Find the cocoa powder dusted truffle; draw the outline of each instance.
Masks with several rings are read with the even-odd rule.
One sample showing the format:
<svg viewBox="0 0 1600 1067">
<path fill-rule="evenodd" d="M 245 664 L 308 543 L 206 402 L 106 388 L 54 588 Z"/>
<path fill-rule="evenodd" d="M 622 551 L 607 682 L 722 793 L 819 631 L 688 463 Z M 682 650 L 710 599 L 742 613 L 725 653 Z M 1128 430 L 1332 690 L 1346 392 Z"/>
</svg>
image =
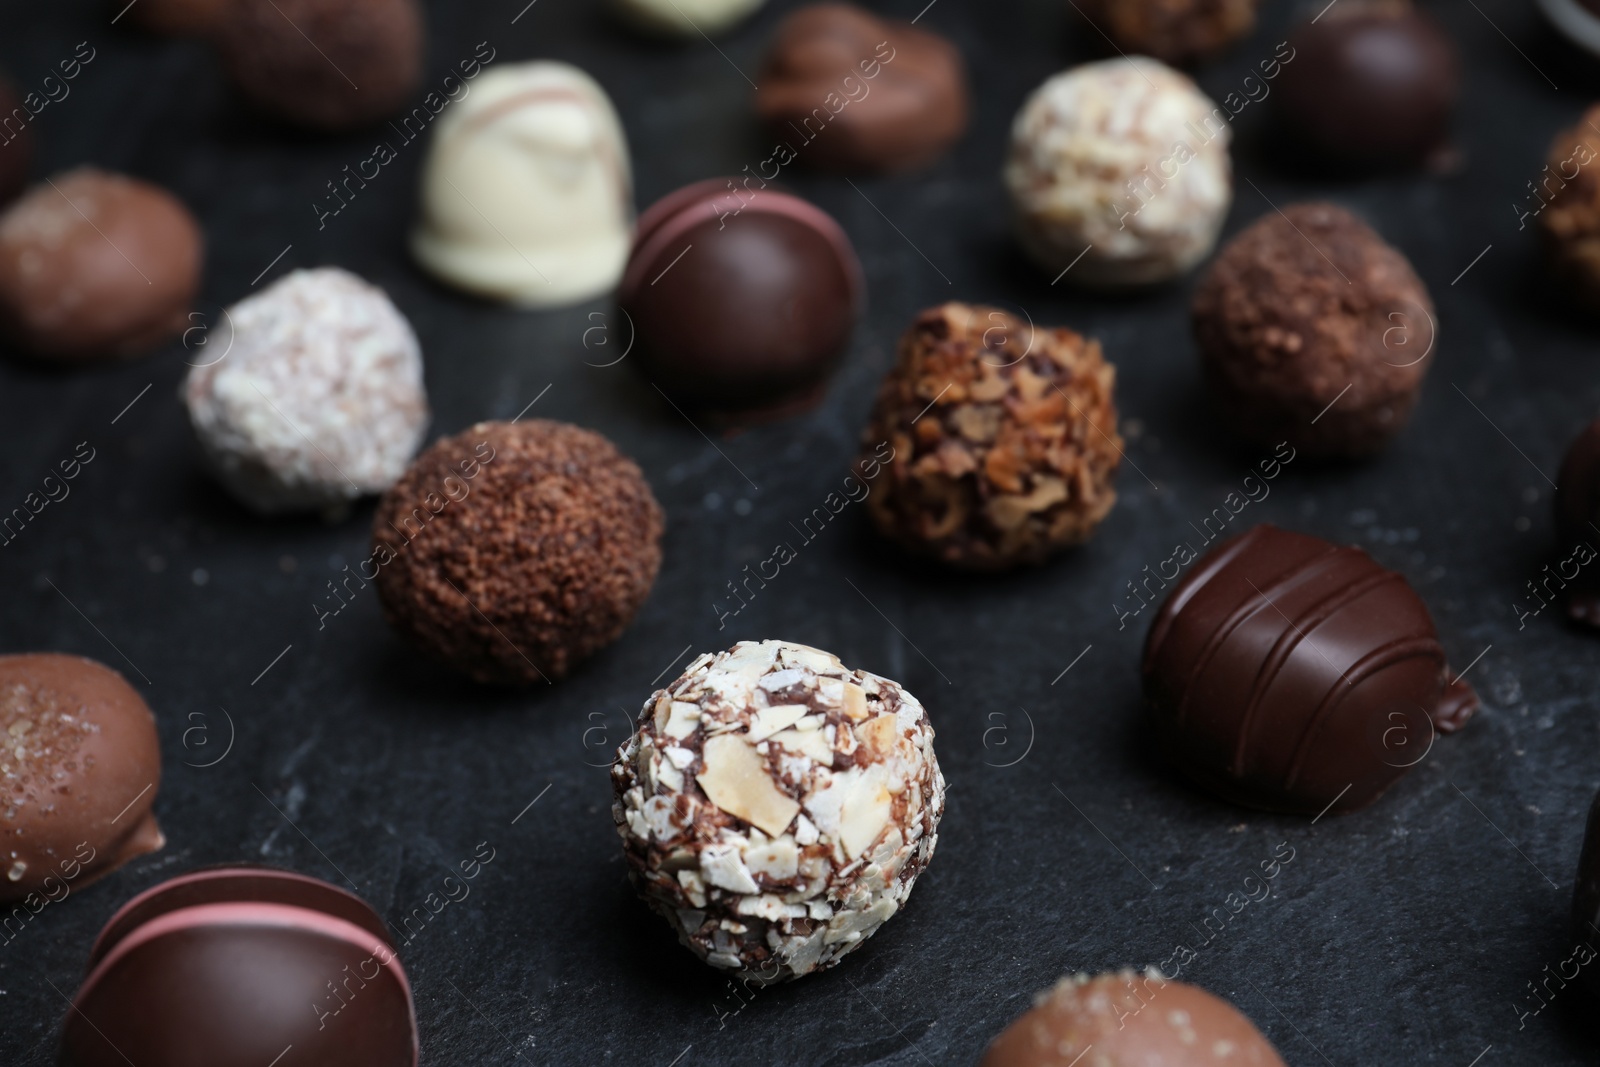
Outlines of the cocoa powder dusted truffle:
<svg viewBox="0 0 1600 1067">
<path fill-rule="evenodd" d="M 1359 457 L 1380 451 L 1407 423 L 1437 344 L 1437 322 L 1431 297 L 1405 257 L 1352 213 L 1329 203 L 1308 203 L 1270 213 L 1235 238 L 1217 258 L 1197 289 L 1193 304 L 1193 325 L 1207 380 L 1224 420 L 1242 439 L 1269 445 L 1286 441 L 1307 454 L 1320 457 Z"/>
<path fill-rule="evenodd" d="M 0 656 L 0 904 L 37 898 L 54 900 L 89 883 L 141 855 L 161 849 L 165 842 L 152 811 L 160 780 L 161 762 L 154 718 L 147 704 L 118 673 L 93 660 L 65 654 L 39 653 Z"/>
<path fill-rule="evenodd" d="M 420 81 L 423 60 L 424 22 L 419 0 L 231 0 L 213 35 L 224 64 L 241 94 L 262 112 L 291 123 L 320 130 L 339 131 L 374 123 L 399 111 Z"/>
<path fill-rule="evenodd" d="M 663 514 L 637 465 L 598 433 L 555 421 L 485 422 L 430 446 L 381 500 L 376 516 L 371 564 L 385 614 L 396 630 L 421 649 L 479 682 L 513 684 L 562 679 L 583 659 L 619 637 L 647 597 L 660 565 Z"/>
<path fill-rule="evenodd" d="M 1165 62 L 1181 64 L 1212 57 L 1251 32 L 1254 27 L 1259 0 L 1085 0 L 1081 10 L 1092 23 L 1126 53 L 1152 56 Z"/>
<path fill-rule="evenodd" d="M 1102 1067 L 1285 1067 L 1279 1055 L 1248 1019 L 1228 1002 L 1192 985 L 1164 979 L 1154 967 L 1142 975 L 1131 970 L 1091 977 L 1085 974 L 1070 976 L 1036 997 L 1034 1007 L 1009 1026 L 991 1045 L 980 1067 L 1074 1067 L 1092 1048 L 1096 1054 L 1084 1063 Z"/>
<path fill-rule="evenodd" d="M 622 838 L 631 879 L 645 901 L 669 922 L 683 943 L 704 961 L 757 985 L 787 980 L 833 966 L 896 914 L 934 853 L 946 787 L 933 750 L 933 730 L 921 703 L 893 681 L 844 666 L 836 656 L 807 646 L 770 640 L 740 643 L 724 653 L 702 655 L 676 680 L 646 701 L 636 733 L 620 748 L 612 768 L 614 821 Z"/>
<path fill-rule="evenodd" d="M 1558 134 L 1553 140 L 1545 168 L 1519 210 L 1524 226 L 1529 216 L 1536 217 L 1552 270 L 1577 303 L 1590 313 L 1600 313 L 1600 168 L 1593 165 L 1600 156 L 1600 134 L 1594 127 L 1600 124 L 1600 104 L 1590 108 L 1575 126 Z"/>
<path fill-rule="evenodd" d="M 987 570 L 1040 561 L 1063 548 L 1085 541 L 1116 502 L 1112 483 L 1122 452 L 1113 397 L 1115 369 L 1103 359 L 1099 344 L 1070 330 L 1038 328 L 998 309 L 952 303 L 924 311 L 901 339 L 898 363 L 885 380 L 863 437 L 862 465 L 891 456 L 866 503 L 871 518 L 882 534 L 912 551 L 958 567 Z"/>
</svg>

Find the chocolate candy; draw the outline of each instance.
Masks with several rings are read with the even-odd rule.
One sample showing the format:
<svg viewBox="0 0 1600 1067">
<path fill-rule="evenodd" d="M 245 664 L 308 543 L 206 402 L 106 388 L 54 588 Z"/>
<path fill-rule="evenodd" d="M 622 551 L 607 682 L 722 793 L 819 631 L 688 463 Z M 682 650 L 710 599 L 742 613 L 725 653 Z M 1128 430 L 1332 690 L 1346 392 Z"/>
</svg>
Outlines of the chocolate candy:
<svg viewBox="0 0 1600 1067">
<path fill-rule="evenodd" d="M 865 298 L 862 272 L 849 238 L 828 214 L 800 199 L 746 179 L 712 179 L 682 188 L 657 202 L 640 217 L 636 240 L 617 297 L 638 335 L 631 363 L 677 403 L 734 420 L 786 414 L 814 405 L 821 397 L 828 375 L 840 359 Z"/>
<path fill-rule="evenodd" d="M 166 191 L 142 181 L 85 167 L 57 175 L 32 189 L 0 216 L 0 325 L 13 344 L 30 355 L 54 361 L 74 362 L 142 354 L 185 329 L 200 280 L 202 241 L 199 226 L 187 209 Z"/>
<path fill-rule="evenodd" d="M 1529 185 L 1529 191 L 1518 207 L 1519 227 L 1525 227 L 1530 218 L 1536 219 L 1553 273 L 1579 307 L 1592 315 L 1600 312 L 1600 172 L 1595 163 L 1600 157 L 1600 134 L 1594 127 L 1600 123 L 1600 104 L 1589 108 L 1574 126 L 1557 134 L 1551 144 L 1545 167 Z"/>
<path fill-rule="evenodd" d="M 411 239 L 417 260 L 439 279 L 469 292 L 530 307 L 549 307 L 578 302 L 611 290 L 620 279 L 632 237 L 633 208 L 629 159 L 623 128 L 604 90 L 584 72 L 568 64 L 545 61 L 493 67 L 480 74 L 468 94 L 439 120 L 422 178 L 422 217 Z"/>
<path fill-rule="evenodd" d="M 25 188 L 35 152 L 35 144 L 30 115 L 12 83 L 0 75 L 0 204 L 10 203 Z M 28 118 L 21 122 L 16 121 L 19 112 Z"/>
<path fill-rule="evenodd" d="M 0 655 L 0 903 L 54 899 L 87 885 L 137 857 L 160 849 L 165 842 L 151 809 L 160 787 L 161 763 L 154 718 L 145 702 L 116 671 L 92 660 L 62 653 Z"/>
<path fill-rule="evenodd" d="M 89 972 L 64 1023 L 63 1060 L 66 1067 L 124 1067 L 129 1063 L 184 1067 L 262 1067 L 279 1061 L 299 1067 L 337 1067 L 357 1062 L 375 1067 L 416 1067 L 418 1039 L 409 983 L 385 924 L 365 902 L 342 889 L 305 876 L 263 868 L 235 867 L 196 871 L 165 882 L 133 899 L 110 920 L 91 951 Z"/>
<path fill-rule="evenodd" d="M 863 438 L 856 471 L 873 490 L 866 500 L 869 515 L 882 534 L 914 553 L 967 569 L 995 570 L 1039 561 L 1087 539 L 1116 502 L 1113 480 L 1121 458 L 1114 395 L 1115 369 L 1103 359 L 1099 344 L 1067 329 L 1039 328 L 1000 309 L 951 303 L 924 311 L 901 339 L 898 362 L 885 379 Z"/>
<path fill-rule="evenodd" d="M 1558 487 L 1553 497 L 1560 562 L 1546 568 L 1537 583 L 1530 581 L 1528 588 L 1537 607 L 1531 613 L 1536 614 L 1549 599 L 1565 598 L 1569 617 L 1574 621 L 1600 628 L 1600 573 L 1587 565 L 1594 561 L 1600 541 L 1600 419 L 1589 425 L 1574 439 L 1565 455 L 1558 474 Z"/>
<path fill-rule="evenodd" d="M 1430 295 L 1403 254 L 1348 211 L 1331 204 L 1313 202 L 1270 212 L 1234 239 L 1216 259 L 1198 287 L 1193 302 L 1193 325 L 1206 377 L 1223 423 L 1242 438 L 1267 447 L 1282 442 L 1317 457 L 1360 457 L 1380 452 L 1407 422 L 1437 347 L 1438 325 Z"/>
<path fill-rule="evenodd" d="M 398 112 L 418 86 L 422 70 L 424 26 L 419 0 L 233 0 L 213 37 L 224 64 L 239 92 L 262 112 L 289 123 L 320 130 L 339 131 L 374 123 Z M 422 110 L 422 124 L 426 126 L 435 110 Z"/>
<path fill-rule="evenodd" d="M 1326 168 L 1363 170 L 1425 163 L 1445 147 L 1459 90 L 1459 66 L 1453 43 L 1431 17 L 1413 8 L 1409 0 L 1343 0 L 1312 21 L 1305 22 L 1288 38 L 1295 57 L 1284 64 L 1277 85 L 1279 117 L 1285 132 L 1308 148 Z"/>
<path fill-rule="evenodd" d="M 942 155 L 964 132 L 970 110 L 964 69 L 958 50 L 946 39 L 904 21 L 885 21 L 852 4 L 822 3 L 799 8 L 781 24 L 757 81 L 756 108 L 776 139 L 796 153 L 801 164 L 824 169 L 850 171 L 887 171 L 921 167 Z"/>
<path fill-rule="evenodd" d="M 1315 537 L 1260 525 L 1210 551 L 1168 595 L 1148 632 L 1143 665 L 1144 690 L 1164 755 L 1197 784 L 1228 801 L 1269 811 L 1316 815 L 1328 808 L 1343 813 L 1366 807 L 1428 753 L 1437 732 L 1454 733 L 1478 707 L 1472 688 L 1452 678 L 1428 610 L 1400 574 L 1383 568 L 1357 547 L 1339 547 Z"/>
<path fill-rule="evenodd" d="M 1072 1067 L 1093 1048 L 1095 1056 L 1084 1063 L 1126 1067 L 1285 1067 L 1280 1056 L 1249 1020 L 1226 1001 L 1192 985 L 1166 980 L 1153 968 L 1143 975 L 1130 970 L 1093 977 L 1083 974 L 1068 977 L 1036 998 L 1034 1007 L 1017 1019 L 991 1045 L 980 1067 Z"/>
<path fill-rule="evenodd" d="M 428 448 L 381 500 L 374 523 L 372 556 L 357 566 L 362 579 L 353 594 L 373 579 L 389 623 L 422 650 L 481 683 L 521 684 L 564 678 L 579 662 L 619 637 L 649 594 L 661 561 L 662 512 L 637 465 L 597 433 L 557 421 L 484 422 Z"/>
<path fill-rule="evenodd" d="M 1151 56 L 1168 63 L 1184 64 L 1211 58 L 1254 30 L 1259 0 L 1085 0 L 1080 11 L 1124 53 Z"/>
<path fill-rule="evenodd" d="M 724 653 L 700 655 L 677 679 L 646 701 L 635 734 L 619 750 L 613 768 L 614 814 L 634 886 L 698 957 L 749 984 L 765 985 L 832 967 L 872 935 L 905 904 L 916 879 L 933 856 L 946 786 L 933 750 L 934 731 L 922 705 L 894 681 L 844 666 L 836 656 L 807 646 L 772 640 L 740 643 Z"/>
</svg>

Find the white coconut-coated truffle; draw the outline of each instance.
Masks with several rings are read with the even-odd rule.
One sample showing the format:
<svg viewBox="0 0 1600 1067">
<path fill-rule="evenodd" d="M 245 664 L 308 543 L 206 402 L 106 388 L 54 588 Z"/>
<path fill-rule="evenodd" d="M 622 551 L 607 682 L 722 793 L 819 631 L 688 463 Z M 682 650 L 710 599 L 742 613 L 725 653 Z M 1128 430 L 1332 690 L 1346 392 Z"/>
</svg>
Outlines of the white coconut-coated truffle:
<svg viewBox="0 0 1600 1067">
<path fill-rule="evenodd" d="M 331 511 L 359 497 L 382 492 L 398 480 L 421 441 L 429 416 L 419 342 L 409 324 L 382 291 L 338 267 L 295 271 L 227 310 L 218 332 L 200 352 L 208 361 L 192 367 L 182 393 L 206 460 L 220 481 L 243 503 L 261 513 L 315 510 Z"/>
<path fill-rule="evenodd" d="M 1092 287 L 1123 288 L 1164 282 L 1183 274 L 1204 259 L 1214 247 L 1232 199 L 1229 114 L 1206 97 L 1188 77 L 1151 58 L 1116 58 L 1076 67 L 1048 80 L 1031 95 L 1015 119 L 1005 173 L 1022 245 L 1039 264 L 1066 282 Z"/>
<path fill-rule="evenodd" d="M 836 656 L 805 646 L 771 640 L 740 643 L 726 653 L 700 655 L 677 680 L 647 701 L 637 729 L 613 763 L 614 815 L 636 889 L 674 927 L 683 943 L 708 963 L 763 985 L 832 967 L 899 910 L 934 851 L 946 787 L 933 750 L 933 729 L 921 704 L 895 682 L 844 666 Z"/>
</svg>

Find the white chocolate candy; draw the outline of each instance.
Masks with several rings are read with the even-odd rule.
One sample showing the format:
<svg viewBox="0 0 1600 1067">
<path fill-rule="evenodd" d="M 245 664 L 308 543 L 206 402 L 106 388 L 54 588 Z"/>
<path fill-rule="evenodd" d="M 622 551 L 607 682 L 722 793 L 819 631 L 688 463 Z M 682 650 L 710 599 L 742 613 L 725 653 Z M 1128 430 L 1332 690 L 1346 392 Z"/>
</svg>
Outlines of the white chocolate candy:
<svg viewBox="0 0 1600 1067">
<path fill-rule="evenodd" d="M 742 642 L 726 653 L 701 655 L 669 688 L 657 691 L 645 705 L 637 731 L 620 750 L 612 769 L 615 797 L 613 812 L 635 886 L 650 906 L 669 921 L 685 945 L 712 966 L 738 972 L 741 981 L 761 985 L 826 969 L 863 942 L 900 908 L 934 852 L 945 793 L 928 716 L 918 701 L 893 681 L 846 667 L 828 652 L 778 641 Z"/>
<path fill-rule="evenodd" d="M 660 35 L 699 39 L 702 35 L 711 36 L 730 28 L 762 6 L 763 0 L 613 0 L 613 7 L 619 16 L 641 30 Z"/>
<path fill-rule="evenodd" d="M 579 302 L 607 293 L 621 278 L 631 243 L 633 217 L 630 163 L 623 129 L 604 90 L 584 72 L 565 63 L 542 61 L 490 68 L 475 81 L 470 95 L 447 110 L 438 123 L 422 176 L 421 217 L 412 235 L 412 249 L 419 262 L 442 281 L 476 294 L 529 307 L 553 307 Z"/>
<path fill-rule="evenodd" d="M 1072 284 L 1116 288 L 1154 284 L 1178 277 L 1203 260 L 1214 247 L 1231 202 L 1230 114 L 1206 97 L 1189 78 L 1152 58 L 1116 58 L 1080 66 L 1050 78 L 1031 95 L 1015 119 L 1005 174 L 1023 247 L 1042 267 Z"/>
<path fill-rule="evenodd" d="M 295 270 L 261 292 L 230 307 L 188 375 L 182 393 L 208 465 L 228 489 L 246 505 L 262 513 L 336 509 L 351 500 L 386 490 L 400 477 L 421 442 L 429 417 L 419 343 L 408 322 L 382 291 L 343 269 Z"/>
</svg>

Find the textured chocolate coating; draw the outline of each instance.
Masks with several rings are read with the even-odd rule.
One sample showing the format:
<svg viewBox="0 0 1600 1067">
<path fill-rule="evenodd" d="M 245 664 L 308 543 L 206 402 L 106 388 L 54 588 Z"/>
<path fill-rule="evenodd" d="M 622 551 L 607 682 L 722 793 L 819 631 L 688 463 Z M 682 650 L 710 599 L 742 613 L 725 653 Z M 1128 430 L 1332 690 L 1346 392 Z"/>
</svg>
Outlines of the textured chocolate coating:
<svg viewBox="0 0 1600 1067">
<path fill-rule="evenodd" d="M 1213 57 L 1254 30 L 1259 0 L 1085 0 L 1081 11 L 1125 53 L 1148 55 L 1168 63 L 1185 64 Z"/>
<path fill-rule="evenodd" d="M 1190 984 L 1165 980 L 1154 968 L 1142 975 L 1131 970 L 1093 977 L 1083 974 L 1067 977 L 1035 998 L 1034 1007 L 1012 1023 L 991 1045 L 979 1067 L 1073 1067 L 1093 1048 L 1094 1056 L 1082 1062 L 1107 1067 L 1284 1067 L 1281 1057 L 1251 1021 L 1226 1001 Z"/>
<path fill-rule="evenodd" d="M 237 89 L 258 109 L 284 121 L 316 129 L 338 131 L 370 124 L 398 112 L 419 83 L 423 61 L 424 23 L 419 0 L 235 0 L 215 34 L 216 45 Z"/>
<path fill-rule="evenodd" d="M 1554 506 L 1559 553 L 1565 558 L 1555 569 L 1554 579 L 1558 591 L 1564 591 L 1568 615 L 1573 621 L 1600 628 L 1600 572 L 1589 566 L 1600 543 L 1600 419 L 1580 431 L 1565 453 L 1558 475 Z M 1550 571 L 1547 567 L 1545 580 L 1539 583 L 1549 595 Z M 1572 565 L 1577 573 L 1570 575 L 1564 573 Z"/>
<path fill-rule="evenodd" d="M 381 1067 L 414 1067 L 418 1058 L 417 1032 L 408 981 L 381 920 L 366 903 L 339 888 L 298 875 L 258 868 L 210 870 L 181 876 L 138 897 L 114 917 L 97 943 L 89 972 L 66 1019 L 62 1060 L 65 1067 L 110 1067 L 129 1063 L 184 1067 L 257 1067 L 275 1062 L 321 1067 L 358 1063 Z"/>
<path fill-rule="evenodd" d="M 901 340 L 898 362 L 885 379 L 866 429 L 857 471 L 874 486 L 865 504 L 880 533 L 914 552 L 961 568 L 992 570 L 1041 561 L 1064 548 L 1085 541 L 1117 500 L 1112 484 L 1122 454 L 1114 398 L 1115 369 L 1103 359 L 1099 344 L 1070 330 L 1038 328 L 999 309 L 951 303 L 922 312 Z"/>
<path fill-rule="evenodd" d="M 219 27 L 230 12 L 236 0 L 138 0 L 128 12 L 128 19 L 148 32 L 170 36 L 207 36 Z M 127 6 L 126 0 L 119 3 L 114 1 L 109 5 L 113 10 L 113 15 Z"/>
<path fill-rule="evenodd" d="M 35 151 L 35 141 L 30 118 L 27 122 L 14 122 L 8 127 L 0 127 L 0 205 L 8 203 L 19 195 L 26 186 Z M 0 75 L 0 120 L 12 117 L 19 108 L 26 114 L 20 97 L 10 80 Z"/>
<path fill-rule="evenodd" d="M 199 285 L 203 242 L 197 221 L 178 200 L 160 188 L 132 178 L 81 167 L 36 186 L 0 216 L 0 324 L 10 341 L 29 354 L 50 360 L 75 361 L 142 354 L 184 329 Z"/>
<path fill-rule="evenodd" d="M 1295 57 L 1283 66 L 1277 85 L 1279 116 L 1283 128 L 1319 157 L 1323 165 L 1349 169 L 1370 169 L 1421 164 L 1445 147 L 1460 86 L 1459 64 L 1452 41 L 1430 16 L 1413 8 L 1409 0 L 1343 0 L 1314 22 L 1306 21 L 1288 38 Z"/>
<path fill-rule="evenodd" d="M 801 199 L 754 185 L 735 194 L 729 180 L 711 179 L 671 193 L 643 214 L 617 299 L 633 325 L 638 341 L 629 362 L 680 405 L 732 417 L 786 413 L 814 404 L 843 353 L 863 302 L 862 271 L 847 236 L 828 215 Z"/>
<path fill-rule="evenodd" d="M 0 861 L 0 904 L 46 897 L 53 900 L 81 888 L 138 856 L 160 849 L 165 842 L 151 810 L 160 785 L 161 763 L 154 718 L 145 702 L 118 673 L 93 660 L 54 652 L 0 656 Z"/>
<path fill-rule="evenodd" d="M 1546 165 L 1519 210 L 1536 217 L 1553 273 L 1585 311 L 1600 314 L 1600 134 L 1593 128 L 1600 123 L 1600 105 L 1595 105 L 1572 127 L 1557 134 L 1552 141 Z"/>
<path fill-rule="evenodd" d="M 647 597 L 660 566 L 663 514 L 636 464 L 598 433 L 556 421 L 484 422 L 427 449 L 379 503 L 373 534 L 377 589 L 387 618 L 401 634 L 426 652 L 479 682 L 513 684 L 562 679 L 582 660 L 619 637 Z"/>
<path fill-rule="evenodd" d="M 1436 734 L 1457 731 L 1477 708 L 1477 697 L 1465 683 L 1453 683 L 1430 613 L 1402 576 L 1379 565 L 1357 547 L 1339 547 L 1315 537 L 1260 525 L 1208 552 L 1167 597 L 1147 634 L 1143 667 L 1144 690 L 1164 755 L 1201 787 L 1231 802 L 1270 811 L 1315 815 L 1327 808 L 1344 813 L 1366 807 L 1428 753 Z"/>
<path fill-rule="evenodd" d="M 756 108 L 776 139 L 796 149 L 800 163 L 822 169 L 852 171 L 890 171 L 920 167 L 943 155 L 965 130 L 970 110 L 965 72 L 959 51 L 945 38 L 901 20 L 884 20 L 852 4 L 821 3 L 799 8 L 780 25 L 757 81 Z"/>
<path fill-rule="evenodd" d="M 1234 239 L 1218 256 L 1196 290 L 1192 322 L 1208 384 L 1219 405 L 1221 420 L 1243 439 L 1269 445 L 1284 441 L 1314 457 L 1358 457 L 1378 452 L 1406 425 L 1437 344 L 1438 327 L 1431 296 L 1406 259 L 1353 214 L 1332 204 L 1311 202 L 1269 213 Z"/>
</svg>

